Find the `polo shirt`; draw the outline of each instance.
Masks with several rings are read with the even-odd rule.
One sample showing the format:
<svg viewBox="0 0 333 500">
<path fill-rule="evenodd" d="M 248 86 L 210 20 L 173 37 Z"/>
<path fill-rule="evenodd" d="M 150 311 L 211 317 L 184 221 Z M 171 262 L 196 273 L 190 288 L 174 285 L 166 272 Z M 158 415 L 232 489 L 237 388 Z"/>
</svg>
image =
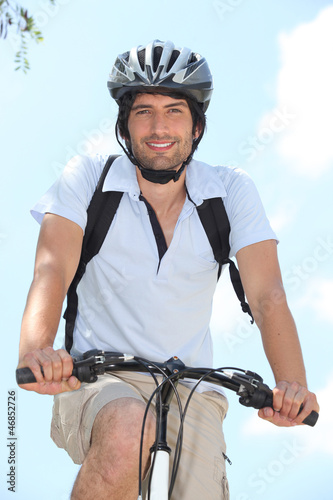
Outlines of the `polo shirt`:
<svg viewBox="0 0 333 500">
<path fill-rule="evenodd" d="M 143 357 L 156 361 L 164 361 L 175 354 L 188 366 L 212 366 L 213 352 L 209 324 L 211 315 L 213 295 L 216 287 L 218 265 L 195 207 L 208 198 L 222 197 L 231 226 L 230 238 L 231 256 L 235 256 L 240 249 L 248 245 L 276 237 L 268 221 L 258 193 L 251 178 L 241 169 L 222 166 L 214 167 L 193 159 L 187 167 L 185 181 L 188 194 L 176 225 L 170 246 L 161 257 L 147 204 L 141 197 L 135 167 L 125 155 L 115 160 L 104 181 L 103 190 L 120 191 L 124 193 L 112 224 L 100 251 L 89 264 L 77 290 L 79 307 L 74 332 L 73 354 L 81 353 L 93 348 L 118 351 Z M 85 229 L 87 218 L 87 208 L 108 156 L 75 156 L 65 168 L 61 176 L 32 209 L 32 214 L 40 224 L 45 213 L 52 213 L 68 219 Z"/>
</svg>

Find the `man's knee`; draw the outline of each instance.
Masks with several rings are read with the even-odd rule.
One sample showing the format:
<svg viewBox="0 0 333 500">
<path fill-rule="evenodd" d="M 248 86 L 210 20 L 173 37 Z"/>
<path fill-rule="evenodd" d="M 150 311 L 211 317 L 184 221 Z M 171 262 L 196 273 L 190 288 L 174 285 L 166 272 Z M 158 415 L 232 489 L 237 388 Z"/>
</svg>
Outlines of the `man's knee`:
<svg viewBox="0 0 333 500">
<path fill-rule="evenodd" d="M 112 401 L 103 407 L 97 415 L 92 429 L 91 446 L 98 447 L 102 454 L 104 449 L 109 453 L 126 456 L 139 448 L 140 444 L 143 420 L 146 408 L 145 403 L 137 399 L 125 397 Z M 148 411 L 144 431 L 145 434 L 144 443 L 149 448 L 154 442 L 155 424 L 155 419 L 152 412 Z"/>
</svg>

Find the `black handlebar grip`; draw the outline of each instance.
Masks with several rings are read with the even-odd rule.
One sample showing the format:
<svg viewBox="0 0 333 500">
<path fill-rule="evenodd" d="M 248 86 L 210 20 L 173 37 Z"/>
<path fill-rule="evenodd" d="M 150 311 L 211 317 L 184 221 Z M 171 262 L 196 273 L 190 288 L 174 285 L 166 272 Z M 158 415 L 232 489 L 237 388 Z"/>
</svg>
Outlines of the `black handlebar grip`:
<svg viewBox="0 0 333 500">
<path fill-rule="evenodd" d="M 313 427 L 316 423 L 318 419 L 319 415 L 316 411 L 312 411 L 303 421 L 304 425 L 305 424 Z"/>
<path fill-rule="evenodd" d="M 97 381 L 97 375 L 92 374 L 89 366 L 82 366 L 76 367 L 74 366 L 72 374 L 76 377 L 82 382 L 87 382 L 91 383 Z M 25 368 L 20 368 L 16 370 L 16 380 L 18 385 L 21 385 L 36 382 L 36 378 L 30 368 L 24 367 Z M 41 371 L 43 375 L 43 369 L 41 366 Z"/>
<path fill-rule="evenodd" d="M 303 421 L 302 423 L 313 427 L 316 423 L 318 419 L 319 415 L 316 411 L 312 411 Z M 269 394 L 268 393 L 265 399 L 265 406 L 267 406 L 273 408 L 273 397 Z M 303 405 L 301 405 L 299 412 L 299 413 L 303 410 Z"/>
<path fill-rule="evenodd" d="M 20 368 L 16 370 L 16 380 L 18 385 L 32 383 L 36 382 L 36 379 L 33 373 L 30 368 L 26 367 L 22 368 Z"/>
</svg>

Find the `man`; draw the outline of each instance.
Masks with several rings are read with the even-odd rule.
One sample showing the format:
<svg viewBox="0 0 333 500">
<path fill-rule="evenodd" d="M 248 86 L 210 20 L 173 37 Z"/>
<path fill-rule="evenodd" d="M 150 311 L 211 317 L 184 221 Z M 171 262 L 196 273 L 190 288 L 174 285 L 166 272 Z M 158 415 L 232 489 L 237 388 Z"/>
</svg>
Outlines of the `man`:
<svg viewBox="0 0 333 500">
<path fill-rule="evenodd" d="M 79 303 L 71 352 L 75 354 L 94 348 L 133 353 L 159 362 L 177 354 L 188 366 L 212 365 L 212 351 L 209 323 L 218 267 L 196 209 L 206 198 L 222 197 L 230 223 L 231 254 L 236 256 L 243 284 L 254 318 L 261 332 L 264 348 L 275 377 L 274 409 L 260 409 L 259 416 L 277 425 L 291 426 L 300 424 L 312 410 L 319 411 L 315 395 L 309 392 L 296 328 L 287 304 L 277 258 L 276 237 L 269 225 L 255 187 L 244 172 L 223 167 L 212 167 L 191 158 L 204 133 L 206 112 L 212 92 L 212 78 L 206 61 L 198 54 L 157 40 L 144 47 L 140 46 L 118 57 L 112 70 L 108 84 L 111 95 L 119 105 L 117 129 L 124 143 L 125 155 L 115 161 L 107 175 L 102 189 L 125 192 L 102 248 L 89 264 L 78 288 Z M 76 157 L 66 168 L 62 176 L 34 208 L 33 214 L 41 224 L 33 282 L 29 294 L 22 324 L 19 367 L 30 366 L 38 382 L 24 387 L 42 394 L 56 394 L 53 415 L 52 436 L 57 445 L 65 448 L 76 463 L 83 463 L 72 492 L 72 499 L 108 498 L 129 500 L 137 498 L 139 440 L 145 404 L 154 387 L 149 376 L 122 372 L 116 376 L 105 375 L 95 384 L 82 384 L 72 375 L 72 360 L 66 350 L 52 350 L 63 301 L 77 268 L 86 221 L 86 211 L 104 165 L 105 157 Z M 225 448 L 221 425 L 227 410 L 226 397 L 205 385 L 202 393 L 196 392 L 186 420 L 182 459 L 173 499 L 229 498 L 224 464 Z M 145 433 L 143 451 L 144 477 L 149 469 L 149 449 L 154 441 L 155 417 L 150 411 Z M 177 412 L 172 406 L 168 434 L 171 445 L 176 440 Z M 183 402 L 190 391 L 186 386 L 179 386 Z"/>
</svg>

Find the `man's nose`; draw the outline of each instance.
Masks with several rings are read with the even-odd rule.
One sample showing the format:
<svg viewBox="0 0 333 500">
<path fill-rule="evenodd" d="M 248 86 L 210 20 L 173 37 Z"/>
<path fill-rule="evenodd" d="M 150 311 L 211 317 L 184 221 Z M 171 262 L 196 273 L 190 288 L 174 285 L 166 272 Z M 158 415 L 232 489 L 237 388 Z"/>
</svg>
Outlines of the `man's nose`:
<svg viewBox="0 0 333 500">
<path fill-rule="evenodd" d="M 151 124 L 151 130 L 153 134 L 159 134 L 157 135 L 165 134 L 169 132 L 169 129 L 166 117 L 161 113 L 155 113 L 152 119 Z"/>
</svg>

